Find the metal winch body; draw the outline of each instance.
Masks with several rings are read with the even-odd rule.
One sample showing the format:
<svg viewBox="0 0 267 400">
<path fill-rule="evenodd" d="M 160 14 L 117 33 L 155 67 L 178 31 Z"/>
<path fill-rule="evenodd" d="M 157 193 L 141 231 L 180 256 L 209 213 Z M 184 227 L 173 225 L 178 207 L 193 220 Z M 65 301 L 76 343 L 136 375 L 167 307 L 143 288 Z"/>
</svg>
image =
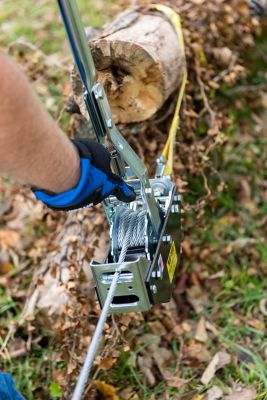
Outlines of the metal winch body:
<svg viewBox="0 0 267 400">
<path fill-rule="evenodd" d="M 186 80 L 185 76 L 180 91 L 173 122 L 166 142 L 164 155 L 157 161 L 156 179 L 148 179 L 147 168 L 116 127 L 103 84 L 96 82 L 96 71 L 75 0 L 58 0 L 58 3 L 77 67 L 84 87 L 84 99 L 98 142 L 110 149 L 112 171 L 135 189 L 136 200 L 129 204 L 122 203 L 115 197 L 109 196 L 102 204 L 110 226 L 111 247 L 103 264 L 92 262 L 91 266 L 93 271 L 97 293 L 101 306 L 103 306 L 114 277 L 114 295 L 111 305 L 111 312 L 122 312 L 148 310 L 152 304 L 169 301 L 174 274 L 180 259 L 180 198 L 176 193 L 174 184 L 171 178 L 173 158 L 173 149 L 178 120 L 178 113 Z M 175 24 L 181 41 L 179 19 Z M 165 6 L 163 12 L 169 13 Z"/>
<path fill-rule="evenodd" d="M 152 305 L 169 301 L 171 297 L 172 284 L 177 266 L 179 265 L 181 236 L 180 225 L 180 218 L 181 196 L 176 194 L 176 190 L 174 185 L 168 177 L 150 179 L 151 187 L 154 193 L 157 203 L 161 209 L 162 223 L 158 237 L 153 237 L 153 231 L 150 227 L 149 215 L 147 215 L 144 222 L 145 228 L 141 226 L 141 236 L 144 230 L 143 241 L 137 246 L 133 243 L 129 242 L 129 246 L 123 263 L 114 262 L 118 257 L 120 250 L 118 246 L 119 242 L 117 238 L 119 226 L 116 223 L 116 215 L 111 226 L 111 246 L 104 263 L 100 264 L 94 261 L 92 262 L 91 266 L 96 286 L 96 290 L 99 301 L 102 307 L 105 301 L 114 275 L 118 268 L 122 268 L 115 295 L 110 308 L 111 313 L 118 313 L 136 311 L 145 311 L 150 309 Z M 137 199 L 131 206 L 132 212 L 141 208 L 141 190 L 139 181 L 133 181 L 132 185 L 137 193 Z M 120 215 L 119 209 L 123 206 L 116 204 L 114 214 Z"/>
</svg>

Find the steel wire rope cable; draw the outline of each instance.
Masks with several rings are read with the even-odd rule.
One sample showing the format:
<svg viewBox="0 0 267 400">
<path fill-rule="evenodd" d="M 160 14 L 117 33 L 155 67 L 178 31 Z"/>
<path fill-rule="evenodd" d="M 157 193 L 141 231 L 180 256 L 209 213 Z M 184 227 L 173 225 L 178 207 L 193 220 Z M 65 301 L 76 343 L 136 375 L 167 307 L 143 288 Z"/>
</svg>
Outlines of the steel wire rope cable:
<svg viewBox="0 0 267 400">
<path fill-rule="evenodd" d="M 128 230 L 129 224 L 131 227 L 131 236 L 129 240 L 128 247 L 135 247 L 142 246 L 144 243 L 146 231 L 146 226 L 147 226 L 146 222 L 147 210 L 143 207 L 135 211 L 127 207 L 122 207 L 117 215 L 117 221 L 115 233 L 116 237 L 112 239 L 116 242 L 118 248 L 122 249 L 124 244 L 125 236 Z"/>
<path fill-rule="evenodd" d="M 88 349 L 87 355 L 72 397 L 72 400 L 80 400 L 82 397 L 84 389 L 88 379 L 99 344 L 101 338 L 105 323 L 109 314 L 110 308 L 123 267 L 123 265 L 115 271 L 109 291 L 105 302 L 91 342 Z M 147 212 L 143 209 L 135 211 L 125 207 L 124 214 L 124 221 L 120 228 L 120 232 L 118 235 L 118 240 L 121 246 L 121 249 L 118 263 L 122 263 L 124 260 L 129 246 L 136 241 L 141 240 L 140 232 L 138 233 L 139 228 L 141 232 L 141 225 L 145 226 L 145 222 L 143 218 Z M 174 143 L 180 120 L 179 114 L 187 80 L 187 71 L 185 70 L 180 89 L 179 88 L 178 99 L 174 115 L 168 135 L 168 138 L 162 154 L 166 158 L 167 162 L 164 171 L 164 175 L 171 175 L 173 168 L 173 155 Z M 173 25 L 178 36 L 183 54 L 185 54 L 184 40 L 181 23 L 179 15 L 170 8 L 161 4 L 157 4 L 152 7 L 166 15 Z M 125 223 L 128 220 L 128 227 L 126 230 Z M 139 218 L 136 219 L 139 212 Z"/>
<path fill-rule="evenodd" d="M 80 400 L 82 397 L 93 363 L 96 354 L 99 346 L 105 323 L 109 314 L 110 308 L 120 276 L 123 266 L 123 265 L 115 271 L 110 288 L 93 336 L 87 352 L 86 358 L 78 379 L 72 398 L 72 400 Z M 129 208 L 123 207 L 122 211 L 124 223 L 123 227 L 121 227 L 120 242 L 122 245 L 118 262 L 122 264 L 125 259 L 128 248 L 134 243 L 140 243 L 140 235 L 137 234 L 142 224 L 145 224 L 144 217 L 147 211 L 142 209 L 137 211 L 130 210 Z"/>
</svg>

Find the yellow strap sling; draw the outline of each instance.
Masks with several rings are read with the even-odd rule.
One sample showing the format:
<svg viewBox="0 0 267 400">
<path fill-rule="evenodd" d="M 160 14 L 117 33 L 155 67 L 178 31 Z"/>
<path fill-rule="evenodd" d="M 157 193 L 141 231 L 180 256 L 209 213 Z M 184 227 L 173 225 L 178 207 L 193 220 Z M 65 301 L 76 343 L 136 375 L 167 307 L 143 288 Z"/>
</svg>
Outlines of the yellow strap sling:
<svg viewBox="0 0 267 400">
<path fill-rule="evenodd" d="M 174 147 L 176 135 L 179 128 L 180 120 L 180 112 L 182 101 L 184 95 L 187 78 L 187 73 L 186 68 L 185 70 L 181 84 L 178 94 L 178 98 L 173 118 L 166 143 L 163 151 L 162 156 L 166 158 L 166 164 L 164 170 L 163 175 L 171 175 L 173 171 L 173 161 Z M 184 37 L 183 36 L 181 21 L 180 17 L 175 11 L 168 7 L 160 4 L 155 4 L 153 8 L 165 14 L 173 25 L 178 36 L 180 42 L 180 46 L 184 55 L 185 55 Z"/>
</svg>

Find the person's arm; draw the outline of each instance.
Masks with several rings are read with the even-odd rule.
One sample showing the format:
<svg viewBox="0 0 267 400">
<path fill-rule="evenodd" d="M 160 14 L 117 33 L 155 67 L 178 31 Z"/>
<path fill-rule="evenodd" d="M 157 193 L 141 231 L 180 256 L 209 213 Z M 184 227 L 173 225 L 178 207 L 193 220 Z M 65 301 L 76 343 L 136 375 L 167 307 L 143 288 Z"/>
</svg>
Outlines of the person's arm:
<svg viewBox="0 0 267 400">
<path fill-rule="evenodd" d="M 0 52 L 0 173 L 5 174 L 31 186 L 36 186 L 49 191 L 57 193 L 73 188 L 78 182 L 80 177 L 80 158 L 75 147 L 60 129 L 55 122 L 41 104 L 24 75 L 20 70 L 7 56 Z"/>
<path fill-rule="evenodd" d="M 134 190 L 130 187 L 118 176 L 112 172 L 110 164 L 110 154 L 102 144 L 85 139 L 77 139 L 72 142 L 67 138 L 40 103 L 24 75 L 13 63 L 9 58 L 0 52 L 0 174 L 5 174 L 31 186 L 36 197 L 51 208 L 58 210 L 73 210 L 84 207 L 96 205 L 112 194 L 124 202 L 132 202 L 135 198 Z"/>
</svg>

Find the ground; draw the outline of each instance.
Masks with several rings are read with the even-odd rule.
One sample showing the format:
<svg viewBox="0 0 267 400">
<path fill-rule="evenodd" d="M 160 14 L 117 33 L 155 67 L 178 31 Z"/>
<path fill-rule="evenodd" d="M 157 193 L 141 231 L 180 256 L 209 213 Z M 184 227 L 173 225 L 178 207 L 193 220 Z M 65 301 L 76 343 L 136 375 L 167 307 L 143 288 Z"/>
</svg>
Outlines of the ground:
<svg viewBox="0 0 267 400">
<path fill-rule="evenodd" d="M 179 399 L 183 400 L 220 399 L 267 400 L 267 352 L 266 329 L 267 305 L 267 251 L 266 247 L 267 205 L 267 152 L 266 35 L 264 31 L 256 40 L 256 46 L 247 50 L 246 57 L 247 74 L 232 86 L 227 85 L 227 81 L 218 88 L 209 91 L 209 100 L 216 103 L 226 122 L 220 132 L 220 143 L 209 155 L 209 167 L 204 170 L 207 174 L 198 174 L 193 160 L 186 168 L 180 149 L 199 149 L 194 143 L 204 143 L 207 134 L 207 120 L 201 117 L 189 133 L 184 131 L 187 124 L 183 116 L 181 135 L 177 142 L 176 173 L 183 173 L 177 181 L 184 190 L 184 225 L 183 259 L 175 284 L 173 300 L 170 304 L 155 307 L 148 313 L 113 317 L 106 329 L 105 345 L 102 350 L 102 359 L 98 358 L 93 383 L 87 391 L 87 399 Z M 19 389 L 28 400 L 67 398 L 75 382 L 82 358 L 100 312 L 94 297 L 88 301 L 79 293 L 79 321 L 73 309 L 62 315 L 61 329 L 51 327 L 38 311 L 19 324 L 35 271 L 45 263 L 46 258 L 58 252 L 55 233 L 68 232 L 70 224 L 63 213 L 50 213 L 35 201 L 29 190 L 21 187 L 7 178 L 0 180 L 0 322 L 1 368 L 12 373 Z M 72 63 L 55 2 L 51 0 L 39 0 L 32 3 L 25 0 L 15 2 L 2 0 L 0 7 L 0 47 L 9 52 L 26 72 L 46 107 L 68 133 L 72 134 L 73 122 L 63 108 L 70 91 L 69 68 Z M 98 27 L 109 20 L 119 6 L 110 2 L 79 0 L 85 24 Z M 155 131 L 151 124 L 145 127 L 136 127 L 125 133 L 132 136 L 133 146 L 141 134 L 150 143 L 148 159 L 156 159 L 155 137 L 164 137 L 157 127 Z M 100 234 L 104 218 L 98 209 L 95 215 L 90 212 L 86 221 L 88 232 Z M 214 356 L 221 368 L 216 372 L 209 369 L 203 374 Z M 77 251 L 80 239 L 78 229 L 69 240 Z M 73 251 L 67 262 L 75 265 L 78 253 Z M 10 341 L 6 343 L 7 332 L 12 332 Z M 77 217 L 77 224 L 85 222 Z M 98 246 L 95 240 L 90 246 Z"/>
</svg>

